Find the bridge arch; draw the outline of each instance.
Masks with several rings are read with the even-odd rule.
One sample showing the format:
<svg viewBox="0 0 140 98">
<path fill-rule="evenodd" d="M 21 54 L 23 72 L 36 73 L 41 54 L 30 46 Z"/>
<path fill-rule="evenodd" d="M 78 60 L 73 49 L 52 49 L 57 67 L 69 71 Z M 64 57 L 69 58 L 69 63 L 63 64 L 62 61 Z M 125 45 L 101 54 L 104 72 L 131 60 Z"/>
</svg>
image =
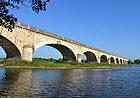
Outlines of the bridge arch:
<svg viewBox="0 0 140 98">
<path fill-rule="evenodd" d="M 110 63 L 115 64 L 115 61 L 113 57 L 110 58 Z"/>
<path fill-rule="evenodd" d="M 68 45 L 62 44 L 64 43 L 59 43 L 52 41 L 47 41 L 39 43 L 35 46 L 34 47 L 34 52 L 39 48 L 46 45 L 50 46 L 56 49 L 61 53 L 63 57 L 63 61 L 72 62 L 72 61 L 76 61 L 76 56 L 72 48 Z"/>
<path fill-rule="evenodd" d="M 116 58 L 116 64 L 119 64 L 119 60 L 120 59 Z"/>
<path fill-rule="evenodd" d="M 83 53 L 86 57 L 86 61 L 92 63 L 96 63 L 97 62 L 97 58 L 95 54 L 93 52 L 87 51 Z"/>
<path fill-rule="evenodd" d="M 108 60 L 106 55 L 101 55 L 100 59 L 101 61 L 101 63 L 108 63 Z"/>
<path fill-rule="evenodd" d="M 123 62 L 121 58 L 120 60 L 120 64 L 124 63 Z"/>
<path fill-rule="evenodd" d="M 123 60 L 123 64 L 125 64 L 125 60 Z"/>
<path fill-rule="evenodd" d="M 6 54 L 6 59 L 21 59 L 21 54 L 20 49 L 15 45 L 17 44 L 15 44 L 10 40 L 2 35 L 0 35 L 0 46 L 2 47 Z"/>
</svg>

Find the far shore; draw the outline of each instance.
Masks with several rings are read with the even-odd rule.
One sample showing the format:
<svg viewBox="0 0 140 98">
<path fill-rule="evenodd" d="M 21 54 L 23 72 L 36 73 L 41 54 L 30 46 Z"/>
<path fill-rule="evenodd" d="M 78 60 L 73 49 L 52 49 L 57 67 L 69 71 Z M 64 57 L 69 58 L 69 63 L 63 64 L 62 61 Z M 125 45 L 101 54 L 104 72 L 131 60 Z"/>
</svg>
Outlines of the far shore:
<svg viewBox="0 0 140 98">
<path fill-rule="evenodd" d="M 115 64 L 111 64 L 93 63 L 95 64 L 89 63 L 82 63 L 70 62 L 72 63 L 61 62 L 47 61 L 39 60 L 30 62 L 19 60 L 3 60 L 5 61 L 0 61 L 0 66 L 2 66 L 6 68 L 17 68 L 32 69 L 108 69 L 117 68 L 131 66 L 129 65 Z"/>
</svg>

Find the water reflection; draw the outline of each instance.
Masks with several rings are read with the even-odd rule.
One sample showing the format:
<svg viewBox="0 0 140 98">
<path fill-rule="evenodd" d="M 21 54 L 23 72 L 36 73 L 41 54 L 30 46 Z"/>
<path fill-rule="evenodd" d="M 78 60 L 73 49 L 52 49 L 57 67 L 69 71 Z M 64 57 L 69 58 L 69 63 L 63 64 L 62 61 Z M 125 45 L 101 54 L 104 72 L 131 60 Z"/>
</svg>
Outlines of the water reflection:
<svg viewBox="0 0 140 98">
<path fill-rule="evenodd" d="M 61 76 L 61 74 L 60 70 L 34 70 L 32 71 L 32 75 L 31 88 L 30 95 L 35 96 L 52 96 L 56 94 L 58 90 L 57 89 L 57 88 L 59 84 L 57 82 Z"/>
<path fill-rule="evenodd" d="M 0 67 L 0 89 L 1 91 L 4 83 L 5 77 L 5 69 Z"/>
<path fill-rule="evenodd" d="M 65 70 L 41 70 L 33 69 L 35 70 L 27 69 L 5 69 L 1 67 L 0 70 L 0 95 L 3 96 L 18 97 L 16 98 L 23 97 L 74 97 L 85 97 L 106 98 L 110 98 L 115 97 L 124 98 L 133 97 L 135 98 L 140 97 L 140 66 L 132 66 L 134 67 L 122 68 L 110 69 L 94 70 L 90 69 L 90 70 L 79 69 Z"/>
<path fill-rule="evenodd" d="M 31 70 L 27 70 L 11 69 L 6 69 L 5 73 L 4 71 L 4 76 L 2 80 L 4 80 L 3 87 L 1 88 L 3 88 L 0 93 L 1 96 L 25 96 L 24 94 L 28 93 L 29 86 L 30 84 L 31 74 Z"/>
</svg>

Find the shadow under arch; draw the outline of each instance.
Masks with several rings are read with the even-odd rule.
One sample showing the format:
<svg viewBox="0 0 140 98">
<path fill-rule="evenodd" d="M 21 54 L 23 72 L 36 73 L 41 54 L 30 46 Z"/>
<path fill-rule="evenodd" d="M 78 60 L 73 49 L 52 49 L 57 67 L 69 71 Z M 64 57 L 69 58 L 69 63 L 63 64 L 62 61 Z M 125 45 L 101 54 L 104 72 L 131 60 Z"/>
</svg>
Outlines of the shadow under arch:
<svg viewBox="0 0 140 98">
<path fill-rule="evenodd" d="M 108 63 L 107 56 L 103 55 L 101 57 L 101 63 Z"/>
<path fill-rule="evenodd" d="M 72 50 L 65 46 L 61 44 L 46 44 L 39 47 L 39 48 L 46 45 L 46 46 L 50 46 L 56 49 L 61 53 L 63 57 L 63 61 L 70 62 L 75 62 L 76 60 L 76 58 L 73 52 L 72 51 Z M 37 49 L 36 48 L 36 50 L 37 50 Z M 34 52 L 35 52 L 35 51 L 34 50 Z"/>
<path fill-rule="evenodd" d="M 113 64 L 115 64 L 115 61 L 113 57 L 110 58 L 110 63 Z"/>
<path fill-rule="evenodd" d="M 122 64 L 123 63 L 121 58 L 120 60 L 120 64 Z"/>
<path fill-rule="evenodd" d="M 21 59 L 21 54 L 19 50 L 16 46 L 16 45 L 6 38 L 4 36 L 0 35 L 0 45 L 4 50 L 6 54 L 6 59 L 10 59 L 8 60 L 13 59 Z"/>
<path fill-rule="evenodd" d="M 120 59 L 116 58 L 116 63 L 119 64 L 119 60 Z"/>
<path fill-rule="evenodd" d="M 125 64 L 125 60 L 123 60 L 123 64 Z"/>
<path fill-rule="evenodd" d="M 95 63 L 97 63 L 97 57 L 96 56 L 93 52 L 87 51 L 83 53 L 86 57 L 86 62 Z"/>
</svg>

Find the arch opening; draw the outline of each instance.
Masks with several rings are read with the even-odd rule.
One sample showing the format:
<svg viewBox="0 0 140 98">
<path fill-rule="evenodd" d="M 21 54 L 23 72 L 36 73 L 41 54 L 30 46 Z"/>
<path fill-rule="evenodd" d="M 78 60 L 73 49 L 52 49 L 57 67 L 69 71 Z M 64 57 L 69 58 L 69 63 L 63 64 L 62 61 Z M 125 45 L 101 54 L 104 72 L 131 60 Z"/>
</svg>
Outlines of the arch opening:
<svg viewBox="0 0 140 98">
<path fill-rule="evenodd" d="M 43 46 L 48 46 L 52 47 L 51 50 L 52 48 L 57 50 L 57 53 L 55 50 L 55 53 L 49 53 L 49 55 L 52 54 L 50 55 L 55 55 L 56 52 L 58 56 L 59 54 L 59 58 L 57 56 L 57 59 L 60 59 L 62 58 L 62 61 L 67 62 L 75 62 L 76 60 L 76 58 L 73 52 L 67 47 L 63 45 L 57 44 L 47 44 Z M 43 52 L 44 55 L 45 53 L 44 54 L 45 50 L 41 51 Z M 48 58 L 52 58 L 54 57 L 50 57 Z M 46 51 L 46 53 L 47 53 L 47 52 Z M 34 56 L 33 55 L 33 57 L 34 57 Z"/>
<path fill-rule="evenodd" d="M 6 59 L 10 60 L 17 59 L 21 59 L 21 54 L 19 50 L 16 46 L 17 45 L 15 45 L 9 40 L 1 35 L 0 36 L 0 45 L 5 52 L 6 54 Z"/>
<path fill-rule="evenodd" d="M 125 64 L 125 61 L 123 59 L 123 64 Z"/>
<path fill-rule="evenodd" d="M 81 62 L 86 63 L 87 62 L 87 58 L 85 54 L 82 54 L 82 58 Z"/>
<path fill-rule="evenodd" d="M 40 60 L 51 61 L 62 60 L 62 54 L 56 49 L 50 46 L 46 45 L 44 46 L 43 46 L 37 49 L 33 54 L 33 58 L 31 59 L 36 60 Z"/>
<path fill-rule="evenodd" d="M 5 60 L 6 58 L 6 54 L 3 48 L 0 46 L 0 60 Z"/>
<path fill-rule="evenodd" d="M 89 51 L 85 52 L 82 54 L 85 55 L 86 59 L 85 58 L 85 62 L 92 63 L 97 63 L 97 59 L 95 54 Z"/>
<path fill-rule="evenodd" d="M 120 60 L 120 64 L 122 64 L 123 63 L 121 58 Z"/>
<path fill-rule="evenodd" d="M 110 63 L 113 64 L 115 64 L 115 61 L 113 57 L 110 58 Z"/>
<path fill-rule="evenodd" d="M 101 63 L 108 63 L 107 56 L 103 55 L 101 57 Z"/>
<path fill-rule="evenodd" d="M 116 63 L 119 64 L 119 60 L 120 59 L 116 58 Z"/>
</svg>

